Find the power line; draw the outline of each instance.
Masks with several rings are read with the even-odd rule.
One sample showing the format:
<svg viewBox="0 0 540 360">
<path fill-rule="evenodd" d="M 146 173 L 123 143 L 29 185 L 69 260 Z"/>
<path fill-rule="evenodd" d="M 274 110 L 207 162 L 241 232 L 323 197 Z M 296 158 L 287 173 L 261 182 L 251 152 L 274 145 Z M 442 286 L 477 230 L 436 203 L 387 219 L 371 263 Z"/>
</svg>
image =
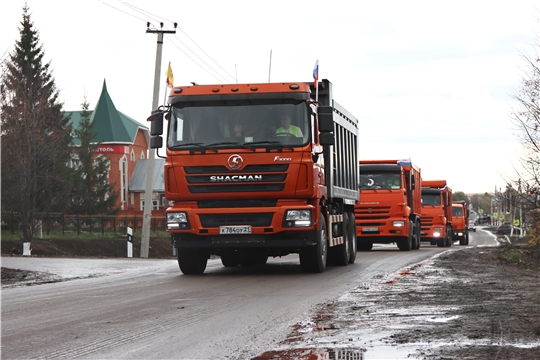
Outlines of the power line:
<svg viewBox="0 0 540 360">
<path fill-rule="evenodd" d="M 224 72 L 228 75 L 235 81 L 235 77 L 230 74 L 220 65 L 208 54 L 192 39 L 189 36 L 185 31 L 178 27 L 178 29 L 201 51 Z M 128 3 L 122 0 L 122 4 L 134 10 L 141 14 L 146 15 L 150 15 L 158 19 L 154 19 L 156 20 L 160 19 L 171 23 L 173 22 L 157 15 L 151 13 L 145 10 Z M 190 51 L 194 55 L 213 71 L 218 74 L 220 74 L 215 70 L 206 62 L 192 50 L 191 50 L 189 46 L 183 42 L 175 35 L 174 37 Z M 190 57 L 191 60 L 195 62 L 192 58 Z"/>
<path fill-rule="evenodd" d="M 213 74 L 206 69 L 199 63 L 196 61 L 188 54 L 178 46 L 171 41 L 172 40 L 167 39 L 169 42 L 170 40 L 173 46 L 174 46 L 178 49 L 183 53 L 191 60 L 205 71 L 213 77 L 220 82 L 222 82 L 223 81 L 219 79 Z"/>
<path fill-rule="evenodd" d="M 104 5 L 106 5 L 110 7 L 127 15 L 135 18 L 140 20 L 144 22 L 147 22 L 147 20 L 140 18 L 132 14 L 126 12 L 120 9 L 102 1 L 99 2 L 103 4 Z"/>
<path fill-rule="evenodd" d="M 184 46 L 191 53 L 203 63 L 207 67 L 221 78 L 223 79 L 220 79 L 213 74 L 207 69 L 206 69 L 196 60 L 168 38 L 166 40 L 171 41 L 172 45 L 178 49 L 192 61 L 220 82 L 228 83 L 229 81 L 209 64 L 204 60 L 186 44 L 175 35 L 174 38 Z M 155 21 L 163 20 L 169 22 L 171 21 L 157 15 L 153 14 L 145 10 L 123 1 L 119 2 L 131 10 L 148 17 Z M 209 55 L 192 39 L 189 36 L 186 32 L 179 28 L 178 28 L 195 46 L 215 64 L 226 74 L 231 78 L 233 82 L 236 82 L 235 77 L 230 74 Z M 108 6 L 122 13 L 142 21 L 146 22 L 148 21 L 116 7 L 101 0 L 98 1 L 103 4 Z"/>
</svg>

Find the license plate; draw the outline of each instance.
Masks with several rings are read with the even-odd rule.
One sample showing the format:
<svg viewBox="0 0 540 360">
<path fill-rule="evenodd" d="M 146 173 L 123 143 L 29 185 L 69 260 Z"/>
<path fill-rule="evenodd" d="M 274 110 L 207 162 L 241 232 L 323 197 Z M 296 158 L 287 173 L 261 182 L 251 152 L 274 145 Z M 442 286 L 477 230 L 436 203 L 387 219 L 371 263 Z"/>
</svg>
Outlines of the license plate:
<svg viewBox="0 0 540 360">
<path fill-rule="evenodd" d="M 252 232 L 252 228 L 249 224 L 244 226 L 220 226 L 220 234 L 251 234 Z"/>
<path fill-rule="evenodd" d="M 364 232 L 377 232 L 379 231 L 378 227 L 363 227 L 362 230 Z"/>
</svg>

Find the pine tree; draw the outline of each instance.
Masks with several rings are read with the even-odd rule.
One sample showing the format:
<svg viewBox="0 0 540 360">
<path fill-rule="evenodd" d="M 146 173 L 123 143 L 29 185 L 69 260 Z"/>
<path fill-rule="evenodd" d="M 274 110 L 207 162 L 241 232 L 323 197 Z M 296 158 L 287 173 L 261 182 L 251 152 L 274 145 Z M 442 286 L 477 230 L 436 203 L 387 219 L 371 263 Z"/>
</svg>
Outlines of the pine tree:
<svg viewBox="0 0 540 360">
<path fill-rule="evenodd" d="M 74 134 L 80 141 L 80 146 L 73 151 L 78 157 L 80 166 L 75 170 L 71 200 L 70 213 L 89 215 L 106 214 L 115 214 L 119 211 L 119 207 L 114 207 L 119 196 L 118 192 L 114 191 L 114 184 L 109 184 L 108 174 L 109 170 L 109 159 L 101 155 L 94 157 L 94 152 L 98 149 L 100 144 L 94 141 L 97 134 L 93 130 L 93 123 L 91 120 L 91 111 L 89 111 L 89 105 L 86 98 L 82 104 L 81 119 L 78 128 L 74 130 Z"/>
<path fill-rule="evenodd" d="M 43 64 L 44 52 L 40 44 L 38 32 L 31 21 L 28 7 L 24 6 L 20 30 L 20 39 L 16 41 L 14 50 L 2 65 L 2 73 L 0 81 L 0 96 L 2 136 L 1 140 L 2 162 L 2 211 L 15 213 L 20 219 L 20 230 L 19 234 L 23 241 L 31 241 L 38 223 L 48 211 L 64 210 L 68 202 L 71 176 L 71 169 L 66 166 L 71 156 L 71 128 L 68 118 L 64 117 L 58 91 L 50 67 L 50 63 Z"/>
</svg>

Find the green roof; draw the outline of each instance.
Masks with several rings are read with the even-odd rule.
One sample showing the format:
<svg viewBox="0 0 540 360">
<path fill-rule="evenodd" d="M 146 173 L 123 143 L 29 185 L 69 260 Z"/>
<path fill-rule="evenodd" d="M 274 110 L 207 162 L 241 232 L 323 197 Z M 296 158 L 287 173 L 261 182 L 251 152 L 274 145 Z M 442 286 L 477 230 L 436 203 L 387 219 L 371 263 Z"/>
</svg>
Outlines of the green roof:
<svg viewBox="0 0 540 360">
<path fill-rule="evenodd" d="M 91 115 L 91 119 L 94 123 L 93 130 L 97 134 L 93 140 L 100 143 L 133 144 L 139 128 L 143 128 L 147 133 L 149 128 L 117 110 L 107 91 L 105 79 L 104 81 L 102 92 L 95 108 Z M 82 111 L 64 111 L 65 115 L 71 117 L 70 121 L 74 129 L 78 128 L 82 119 L 81 115 Z M 81 140 L 74 138 L 73 141 L 74 145 L 79 145 Z"/>
</svg>

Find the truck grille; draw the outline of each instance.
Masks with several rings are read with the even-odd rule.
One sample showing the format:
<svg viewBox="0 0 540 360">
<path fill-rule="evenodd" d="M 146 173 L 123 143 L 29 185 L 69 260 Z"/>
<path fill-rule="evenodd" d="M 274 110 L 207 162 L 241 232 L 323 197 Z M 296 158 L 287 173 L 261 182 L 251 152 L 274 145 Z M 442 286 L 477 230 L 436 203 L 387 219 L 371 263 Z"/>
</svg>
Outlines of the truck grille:
<svg viewBox="0 0 540 360">
<path fill-rule="evenodd" d="M 277 203 L 277 199 L 241 199 L 239 200 L 201 200 L 197 201 L 198 208 L 237 208 L 260 207 L 275 207 Z"/>
<path fill-rule="evenodd" d="M 238 192 L 278 192 L 284 190 L 289 164 L 263 164 L 261 165 L 248 165 L 243 169 L 239 171 L 232 171 L 224 166 L 188 166 L 184 167 L 189 192 L 194 194 L 209 193 Z"/>
<path fill-rule="evenodd" d="M 241 225 L 264 226 L 270 226 L 272 222 L 273 213 L 249 213 L 247 214 L 203 214 L 199 215 L 202 226 L 206 228 L 210 228 L 217 227 L 225 225 Z"/>
<path fill-rule="evenodd" d="M 362 220 L 385 219 L 389 219 L 390 207 L 388 206 L 364 206 L 360 207 L 355 207 L 355 218 Z"/>
</svg>

